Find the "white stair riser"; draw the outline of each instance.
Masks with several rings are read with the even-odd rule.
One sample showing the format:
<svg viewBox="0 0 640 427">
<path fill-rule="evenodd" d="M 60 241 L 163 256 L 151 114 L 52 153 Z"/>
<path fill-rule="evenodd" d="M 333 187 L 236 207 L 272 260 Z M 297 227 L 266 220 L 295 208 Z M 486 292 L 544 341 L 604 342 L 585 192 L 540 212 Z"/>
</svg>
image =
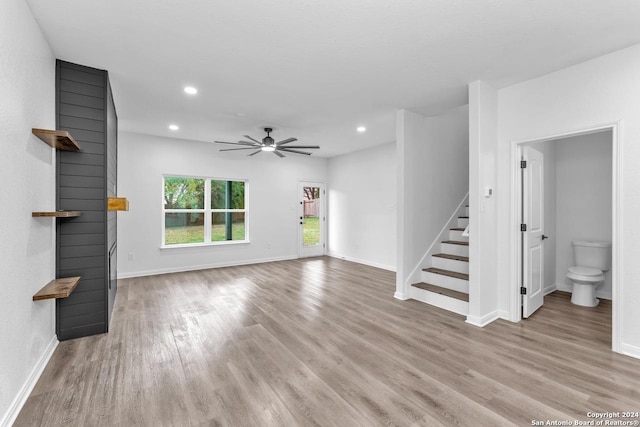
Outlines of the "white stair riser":
<svg viewBox="0 0 640 427">
<path fill-rule="evenodd" d="M 432 267 L 450 271 L 458 272 L 468 274 L 469 272 L 469 263 L 464 261 L 455 260 L 439 257 L 432 256 Z"/>
<path fill-rule="evenodd" d="M 441 243 L 441 252 L 446 254 L 463 256 L 468 257 L 469 255 L 469 247 L 466 245 L 460 245 L 444 243 Z"/>
<path fill-rule="evenodd" d="M 457 227 L 464 228 L 466 228 L 469 223 L 469 218 L 457 218 Z"/>
<path fill-rule="evenodd" d="M 463 216 L 469 216 L 469 207 L 465 207 L 465 215 Z"/>
<path fill-rule="evenodd" d="M 469 285 L 467 280 L 460 279 L 453 277 L 443 275 L 429 272 L 422 271 L 421 275 L 421 279 L 423 282 L 464 293 L 469 293 Z"/>
<path fill-rule="evenodd" d="M 467 302 L 429 291 L 411 286 L 410 289 L 410 297 L 417 300 L 464 316 L 468 315 L 469 311 L 469 303 Z"/>
<path fill-rule="evenodd" d="M 460 241 L 468 241 L 468 236 L 462 236 L 463 231 L 461 230 L 449 230 L 449 240 Z"/>
</svg>

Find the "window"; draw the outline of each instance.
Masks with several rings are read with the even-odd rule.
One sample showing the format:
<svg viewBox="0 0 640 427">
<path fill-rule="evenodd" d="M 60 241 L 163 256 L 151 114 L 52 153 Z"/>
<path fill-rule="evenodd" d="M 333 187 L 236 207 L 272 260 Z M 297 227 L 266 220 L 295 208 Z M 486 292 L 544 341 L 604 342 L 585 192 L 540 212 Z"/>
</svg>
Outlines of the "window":
<svg viewBox="0 0 640 427">
<path fill-rule="evenodd" d="M 164 176 L 164 185 L 163 242 L 163 246 L 215 244 L 234 242 L 248 242 L 246 199 L 247 182 L 239 180 L 226 180 L 202 178 Z"/>
</svg>

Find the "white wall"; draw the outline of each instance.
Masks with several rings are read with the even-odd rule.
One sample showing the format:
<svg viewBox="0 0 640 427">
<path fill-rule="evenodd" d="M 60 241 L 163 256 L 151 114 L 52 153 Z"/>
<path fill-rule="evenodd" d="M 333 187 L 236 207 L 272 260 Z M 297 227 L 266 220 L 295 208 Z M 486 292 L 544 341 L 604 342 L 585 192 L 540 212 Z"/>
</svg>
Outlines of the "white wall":
<svg viewBox="0 0 640 427">
<path fill-rule="evenodd" d="M 207 143 L 120 132 L 118 152 L 118 194 L 130 200 L 130 211 L 118 213 L 118 277 L 128 277 L 228 265 L 294 258 L 298 256 L 298 239 L 297 199 L 298 180 L 327 182 L 327 160 L 322 158 L 291 155 L 281 159 L 270 153 L 262 153 L 250 158 L 238 153 L 220 153 L 218 145 Z M 249 180 L 249 223 L 250 243 L 199 247 L 161 249 L 163 174 L 203 176 Z M 135 260 L 129 260 L 129 253 L 134 254 Z"/>
<path fill-rule="evenodd" d="M 556 283 L 559 290 L 572 291 L 571 281 L 566 278 L 568 268 L 574 265 L 571 241 L 576 240 L 599 240 L 612 242 L 611 194 L 612 176 L 612 132 L 601 132 L 559 140 L 555 143 L 557 164 L 557 244 Z M 611 300 L 612 289 L 611 273 L 605 273 L 606 282 L 597 289 L 597 296 Z"/>
<path fill-rule="evenodd" d="M 494 240 L 498 230 L 496 220 L 496 201 L 500 194 L 496 186 L 496 165 L 495 154 L 497 150 L 497 116 L 498 112 L 497 91 L 485 83 L 478 81 L 469 85 L 469 133 L 468 137 L 469 175 L 469 299 L 469 311 L 466 322 L 479 326 L 483 326 L 499 317 L 498 305 L 499 297 L 496 278 L 499 265 L 506 261 L 497 257 L 496 248 L 485 244 Z M 485 197 L 485 188 L 492 188 L 493 196 Z"/>
<path fill-rule="evenodd" d="M 55 210 L 55 151 L 31 134 L 31 127 L 55 129 L 55 59 L 24 0 L 3 0 L 0 5 L 0 138 L 2 153 L 0 157 L 0 170 L 2 174 L 4 207 L 0 212 L 0 254 L 2 278 L 0 282 L 0 408 L 0 425 L 9 424 L 16 415 L 56 344 L 55 333 L 54 300 L 32 302 L 32 296 L 55 276 L 55 218 L 32 218 L 31 212 Z"/>
<path fill-rule="evenodd" d="M 605 56 L 500 90 L 498 94 L 498 128 L 497 183 L 499 192 L 497 215 L 499 230 L 496 239 L 483 242 L 487 250 L 497 249 L 498 257 L 509 260 L 508 266 L 500 266 L 497 277 L 501 295 L 512 295 L 507 303 L 501 298 L 502 309 L 510 313 L 509 318 L 515 319 L 517 297 L 514 292 L 514 279 L 517 275 L 516 249 L 517 235 L 514 231 L 516 199 L 512 197 L 515 183 L 515 142 L 542 139 L 593 128 L 608 123 L 619 123 L 617 138 L 620 167 L 618 171 L 621 190 L 616 199 L 620 213 L 619 221 L 614 221 L 614 230 L 623 230 L 617 242 L 614 234 L 614 245 L 619 244 L 616 269 L 619 283 L 619 293 L 614 295 L 614 309 L 618 309 L 619 317 L 614 316 L 614 349 L 640 357 L 640 295 L 640 290 L 633 267 L 640 256 L 640 228 L 632 226 L 640 215 L 640 199 L 633 189 L 640 187 L 640 169 L 636 166 L 640 160 L 640 122 L 637 115 L 640 107 L 640 44 Z"/>
<path fill-rule="evenodd" d="M 429 248 L 467 193 L 469 188 L 469 160 L 468 145 L 469 129 L 468 108 L 465 106 L 436 116 L 428 117 L 404 110 L 398 112 L 397 137 L 398 173 L 398 233 L 396 297 L 402 299 L 408 298 L 408 290 L 414 272 L 419 271 L 420 263 Z"/>
<path fill-rule="evenodd" d="M 396 143 L 389 144 L 329 159 L 328 168 L 329 182 L 328 197 L 329 203 L 328 218 L 329 222 L 328 245 L 330 255 L 395 271 L 396 261 Z"/>
</svg>

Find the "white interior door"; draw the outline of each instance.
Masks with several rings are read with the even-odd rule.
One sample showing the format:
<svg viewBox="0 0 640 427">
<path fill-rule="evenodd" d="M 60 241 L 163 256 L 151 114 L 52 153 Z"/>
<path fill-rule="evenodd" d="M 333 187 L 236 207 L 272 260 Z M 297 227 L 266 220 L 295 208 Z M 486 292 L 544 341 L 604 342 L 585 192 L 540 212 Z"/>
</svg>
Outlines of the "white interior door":
<svg viewBox="0 0 640 427">
<path fill-rule="evenodd" d="M 298 213 L 299 231 L 298 235 L 299 249 L 299 256 L 304 257 L 321 256 L 325 254 L 325 227 L 326 223 L 325 212 L 325 189 L 323 183 L 313 182 L 300 182 L 298 190 L 299 206 Z"/>
<path fill-rule="evenodd" d="M 523 222 L 526 226 L 526 231 L 522 231 L 523 243 L 523 282 L 522 286 L 526 289 L 526 293 L 523 297 L 523 317 L 527 318 L 542 306 L 544 297 L 543 291 L 544 287 L 544 247 L 543 243 L 544 237 L 544 180 L 543 154 L 529 147 L 523 147 L 523 158 L 526 162 L 526 167 L 522 169 L 523 201 Z"/>
</svg>

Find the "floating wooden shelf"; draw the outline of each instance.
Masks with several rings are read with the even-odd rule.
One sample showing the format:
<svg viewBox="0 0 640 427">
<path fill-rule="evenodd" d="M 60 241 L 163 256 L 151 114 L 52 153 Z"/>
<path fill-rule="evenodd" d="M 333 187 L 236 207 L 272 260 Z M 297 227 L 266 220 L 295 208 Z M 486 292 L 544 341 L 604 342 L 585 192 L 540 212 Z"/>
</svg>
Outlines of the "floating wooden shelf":
<svg viewBox="0 0 640 427">
<path fill-rule="evenodd" d="M 32 212 L 32 217 L 53 217 L 60 218 L 77 217 L 81 215 L 81 211 L 55 211 L 51 212 Z"/>
<path fill-rule="evenodd" d="M 33 297 L 34 301 L 46 299 L 61 298 L 65 298 L 69 296 L 79 283 L 81 277 L 70 277 L 68 278 L 63 278 L 55 279 L 51 281 L 36 293 Z"/>
<path fill-rule="evenodd" d="M 129 203 L 127 199 L 125 198 L 110 198 L 112 197 L 108 198 L 108 210 L 111 211 L 128 211 L 129 209 Z"/>
<path fill-rule="evenodd" d="M 49 145 L 54 148 L 62 150 L 73 151 L 80 150 L 80 147 L 71 135 L 67 131 L 32 128 L 32 133 Z"/>
</svg>

